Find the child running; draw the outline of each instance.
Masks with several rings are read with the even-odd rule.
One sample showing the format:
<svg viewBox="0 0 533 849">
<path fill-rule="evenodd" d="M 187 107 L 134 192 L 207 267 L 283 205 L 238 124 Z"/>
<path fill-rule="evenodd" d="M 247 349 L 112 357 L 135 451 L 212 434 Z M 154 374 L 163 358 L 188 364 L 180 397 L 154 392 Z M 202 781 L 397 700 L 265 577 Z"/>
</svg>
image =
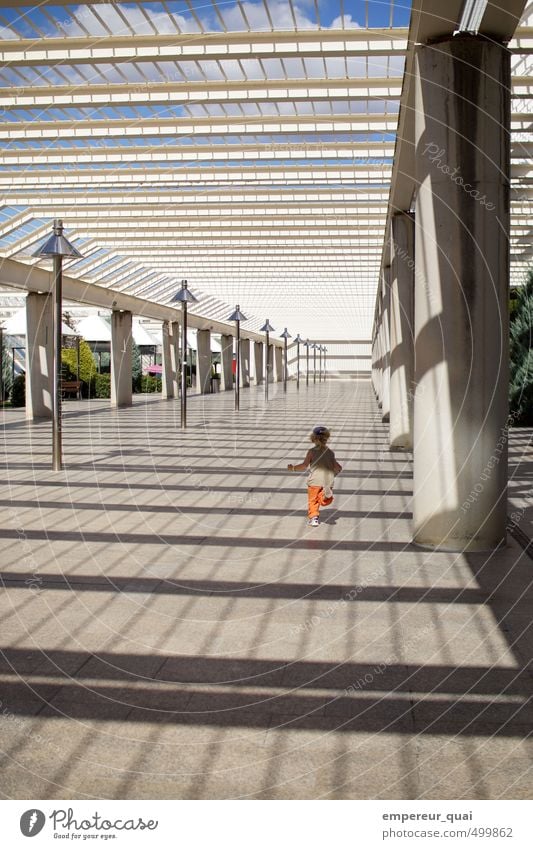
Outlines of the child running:
<svg viewBox="0 0 533 849">
<path fill-rule="evenodd" d="M 316 426 L 309 437 L 314 445 L 307 453 L 303 462 L 299 464 L 288 464 L 288 471 L 303 471 L 309 468 L 307 483 L 308 487 L 308 524 L 314 527 L 319 525 L 319 517 L 320 507 L 330 505 L 333 500 L 332 485 L 335 477 L 342 470 L 342 466 L 336 461 L 334 453 L 327 445 L 331 433 L 325 426 Z"/>
</svg>

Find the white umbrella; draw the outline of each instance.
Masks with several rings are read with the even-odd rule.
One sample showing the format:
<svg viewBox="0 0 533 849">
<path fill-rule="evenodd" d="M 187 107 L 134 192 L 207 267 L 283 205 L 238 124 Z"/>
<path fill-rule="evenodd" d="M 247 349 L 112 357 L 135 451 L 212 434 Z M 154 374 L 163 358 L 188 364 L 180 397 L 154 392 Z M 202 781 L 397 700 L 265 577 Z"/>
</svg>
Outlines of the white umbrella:
<svg viewBox="0 0 533 849">
<path fill-rule="evenodd" d="M 91 315 L 81 320 L 78 324 L 76 332 L 89 342 L 111 342 L 111 328 L 109 323 L 104 320 L 101 316 L 95 315 Z"/>
<path fill-rule="evenodd" d="M 3 331 L 8 335 L 13 336 L 27 336 L 27 325 L 26 308 L 24 307 L 15 313 L 7 320 Z M 62 321 L 62 335 L 67 336 L 75 336 L 79 335 L 69 327 Z"/>
</svg>

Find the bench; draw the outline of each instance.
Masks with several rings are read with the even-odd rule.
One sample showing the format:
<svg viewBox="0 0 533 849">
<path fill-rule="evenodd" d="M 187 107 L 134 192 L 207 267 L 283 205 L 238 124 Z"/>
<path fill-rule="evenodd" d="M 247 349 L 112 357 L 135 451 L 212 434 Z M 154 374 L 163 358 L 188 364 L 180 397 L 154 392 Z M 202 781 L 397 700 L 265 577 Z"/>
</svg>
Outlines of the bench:
<svg viewBox="0 0 533 849">
<path fill-rule="evenodd" d="M 69 381 L 61 380 L 61 392 L 62 398 L 65 398 L 69 393 L 71 396 L 73 393 L 78 401 L 81 397 L 81 381 L 73 380 L 74 381 Z"/>
</svg>

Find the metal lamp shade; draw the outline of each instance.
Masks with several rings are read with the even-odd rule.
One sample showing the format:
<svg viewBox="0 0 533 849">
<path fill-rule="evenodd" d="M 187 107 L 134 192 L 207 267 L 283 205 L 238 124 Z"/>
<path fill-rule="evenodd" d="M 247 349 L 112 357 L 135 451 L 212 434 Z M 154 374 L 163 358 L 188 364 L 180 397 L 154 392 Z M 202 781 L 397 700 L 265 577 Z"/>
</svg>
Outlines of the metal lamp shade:
<svg viewBox="0 0 533 849">
<path fill-rule="evenodd" d="M 267 319 L 265 323 L 260 329 L 261 332 L 272 332 L 275 330 L 274 329 L 270 324 L 269 320 Z"/>
<path fill-rule="evenodd" d="M 236 305 L 236 308 L 234 312 L 229 316 L 228 321 L 246 321 L 248 320 L 246 316 L 240 311 L 240 309 L 239 305 Z"/>
<path fill-rule="evenodd" d="M 186 303 L 194 303 L 198 301 L 198 300 L 187 287 L 187 281 L 182 279 L 182 288 L 171 298 L 171 303 L 175 302 Z"/>
<path fill-rule="evenodd" d="M 63 221 L 56 219 L 54 222 L 54 232 L 38 250 L 33 253 L 33 256 L 42 258 L 47 257 L 57 257 L 61 256 L 81 258 L 82 255 L 63 234 Z"/>
</svg>

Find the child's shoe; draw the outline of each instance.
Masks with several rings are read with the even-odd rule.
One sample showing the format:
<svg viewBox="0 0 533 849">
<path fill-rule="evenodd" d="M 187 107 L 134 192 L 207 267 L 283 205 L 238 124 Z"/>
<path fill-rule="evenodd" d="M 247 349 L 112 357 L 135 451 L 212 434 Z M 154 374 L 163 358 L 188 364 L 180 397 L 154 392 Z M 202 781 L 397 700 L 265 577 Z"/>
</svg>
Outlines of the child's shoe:
<svg viewBox="0 0 533 849">
<path fill-rule="evenodd" d="M 323 488 L 323 498 L 328 499 L 332 499 L 333 497 L 333 491 L 330 485 Z"/>
<path fill-rule="evenodd" d="M 319 525 L 319 518 L 315 516 L 315 517 L 309 519 L 308 521 L 308 525 L 315 527 Z"/>
</svg>

